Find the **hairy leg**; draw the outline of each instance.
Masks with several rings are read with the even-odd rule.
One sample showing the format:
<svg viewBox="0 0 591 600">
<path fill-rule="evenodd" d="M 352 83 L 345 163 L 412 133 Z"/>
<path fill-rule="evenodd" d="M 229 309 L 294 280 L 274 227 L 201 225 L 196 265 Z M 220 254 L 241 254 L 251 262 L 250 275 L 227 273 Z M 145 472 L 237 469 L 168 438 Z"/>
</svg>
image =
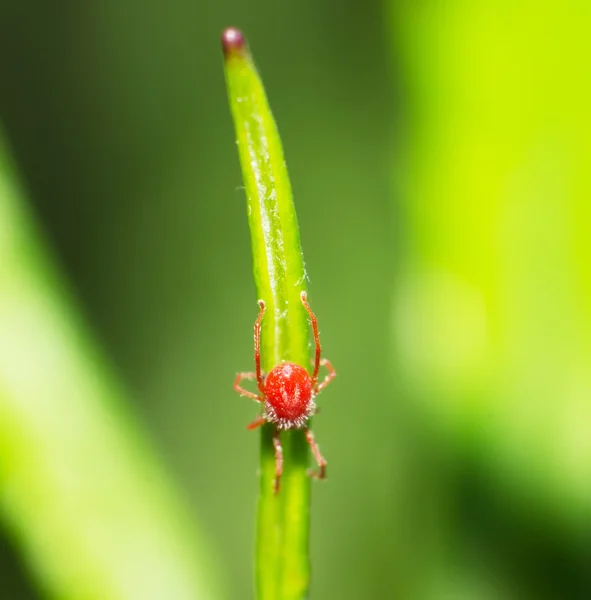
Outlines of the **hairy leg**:
<svg viewBox="0 0 591 600">
<path fill-rule="evenodd" d="M 322 359 L 320 362 L 321 365 L 326 367 L 328 374 L 322 382 L 316 384 L 314 391 L 315 394 L 319 393 L 322 390 L 333 380 L 336 375 L 336 371 L 328 359 Z"/>
<path fill-rule="evenodd" d="M 254 393 L 242 388 L 240 384 L 243 379 L 252 380 L 256 379 L 256 373 L 249 372 L 237 373 L 237 375 L 234 384 L 234 390 L 242 395 L 250 398 L 259 402 L 264 401 L 264 397 L 262 394 L 258 394 Z"/>
<path fill-rule="evenodd" d="M 313 387 L 317 381 L 320 364 L 321 347 L 319 339 L 317 320 L 307 301 L 307 293 L 303 290 L 301 293 L 301 301 L 306 310 L 307 311 L 311 321 L 315 343 L 315 354 L 314 369 L 312 377 Z"/>
<path fill-rule="evenodd" d="M 315 440 L 313 433 L 310 429 L 305 429 L 305 435 L 319 468 L 317 472 L 310 472 L 309 475 L 318 479 L 324 479 L 326 476 L 326 468 L 327 462 L 321 454 L 318 445 Z"/>
</svg>

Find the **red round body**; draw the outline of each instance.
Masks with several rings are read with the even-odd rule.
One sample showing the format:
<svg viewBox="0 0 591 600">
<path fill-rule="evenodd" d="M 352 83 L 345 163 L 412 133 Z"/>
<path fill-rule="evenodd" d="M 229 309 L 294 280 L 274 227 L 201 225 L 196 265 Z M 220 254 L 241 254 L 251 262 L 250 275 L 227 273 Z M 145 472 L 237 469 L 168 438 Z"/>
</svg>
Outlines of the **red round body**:
<svg viewBox="0 0 591 600">
<path fill-rule="evenodd" d="M 314 407 L 312 388 L 312 380 L 305 368 L 293 363 L 285 362 L 274 367 L 267 376 L 265 380 L 265 406 L 268 420 L 274 423 L 281 429 L 298 428 L 304 426 L 309 416 L 313 413 Z"/>
</svg>

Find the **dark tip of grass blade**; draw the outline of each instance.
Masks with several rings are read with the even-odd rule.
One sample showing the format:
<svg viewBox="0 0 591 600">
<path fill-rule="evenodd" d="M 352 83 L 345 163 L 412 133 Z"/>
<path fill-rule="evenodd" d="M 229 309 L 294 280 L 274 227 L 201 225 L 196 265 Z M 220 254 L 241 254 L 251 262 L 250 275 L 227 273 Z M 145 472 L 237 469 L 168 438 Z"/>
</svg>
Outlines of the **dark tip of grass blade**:
<svg viewBox="0 0 591 600">
<path fill-rule="evenodd" d="M 222 33 L 221 39 L 223 51 L 225 56 L 228 57 L 232 55 L 241 54 L 245 51 L 247 44 L 244 34 L 237 27 L 227 27 Z"/>
</svg>

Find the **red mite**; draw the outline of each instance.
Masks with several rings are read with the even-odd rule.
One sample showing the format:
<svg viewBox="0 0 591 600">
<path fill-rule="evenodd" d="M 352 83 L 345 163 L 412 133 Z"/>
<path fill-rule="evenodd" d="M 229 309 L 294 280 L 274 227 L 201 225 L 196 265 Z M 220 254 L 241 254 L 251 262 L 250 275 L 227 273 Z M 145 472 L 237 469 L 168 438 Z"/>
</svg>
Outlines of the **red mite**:
<svg viewBox="0 0 591 600">
<path fill-rule="evenodd" d="M 314 478 L 323 479 L 326 475 L 326 461 L 321 454 L 312 432 L 306 425 L 308 418 L 314 414 L 316 409 L 314 399 L 333 379 L 336 373 L 330 362 L 321 358 L 321 349 L 318 331 L 317 320 L 308 303 L 306 292 L 302 291 L 301 296 L 302 303 L 309 315 L 312 325 L 315 344 L 315 357 L 313 375 L 309 374 L 305 368 L 292 362 L 283 362 L 277 365 L 266 375 L 261 372 L 260 355 L 261 322 L 265 311 L 265 301 L 258 300 L 260 311 L 254 326 L 254 351 L 256 372 L 244 372 L 237 375 L 233 388 L 242 395 L 249 397 L 264 405 L 264 413 L 247 426 L 252 430 L 268 422 L 275 426 L 273 441 L 275 449 L 276 463 L 274 490 L 278 493 L 283 467 L 283 454 L 279 436 L 280 430 L 304 428 L 306 437 L 319 468 L 317 472 L 310 473 Z M 239 385 L 243 379 L 256 380 L 260 394 L 249 392 Z M 327 368 L 328 374 L 323 381 L 318 382 L 318 375 L 321 364 Z"/>
</svg>

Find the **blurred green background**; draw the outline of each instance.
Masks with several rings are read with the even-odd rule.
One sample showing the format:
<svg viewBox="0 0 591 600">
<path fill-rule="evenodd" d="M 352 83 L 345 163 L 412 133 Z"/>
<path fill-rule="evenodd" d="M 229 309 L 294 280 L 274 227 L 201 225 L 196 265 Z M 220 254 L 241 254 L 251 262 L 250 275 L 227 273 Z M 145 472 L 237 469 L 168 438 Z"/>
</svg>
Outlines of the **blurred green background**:
<svg viewBox="0 0 591 600">
<path fill-rule="evenodd" d="M 309 298 L 319 320 L 324 349 L 339 377 L 322 396 L 314 431 L 329 464 L 329 482 L 313 485 L 312 558 L 314 598 L 502 599 L 591 598 L 591 208 L 591 125 L 588 75 L 590 10 L 587 2 L 482 2 L 478 0 L 238 2 L 65 1 L 3 0 L 0 6 L 0 113 L 8 142 L 45 235 L 103 349 L 128 390 L 133 413 L 151 437 L 199 526 L 214 578 L 225 582 L 224 598 L 252 598 L 252 553 L 257 486 L 258 436 L 245 430 L 257 409 L 232 391 L 234 374 L 252 365 L 252 327 L 256 309 L 244 196 L 224 84 L 219 38 L 223 26 L 236 25 L 246 31 L 282 136 L 293 185 L 310 285 Z M 20 600 L 40 598 L 27 558 L 12 535 L 0 542 L 0 597 Z"/>
</svg>

